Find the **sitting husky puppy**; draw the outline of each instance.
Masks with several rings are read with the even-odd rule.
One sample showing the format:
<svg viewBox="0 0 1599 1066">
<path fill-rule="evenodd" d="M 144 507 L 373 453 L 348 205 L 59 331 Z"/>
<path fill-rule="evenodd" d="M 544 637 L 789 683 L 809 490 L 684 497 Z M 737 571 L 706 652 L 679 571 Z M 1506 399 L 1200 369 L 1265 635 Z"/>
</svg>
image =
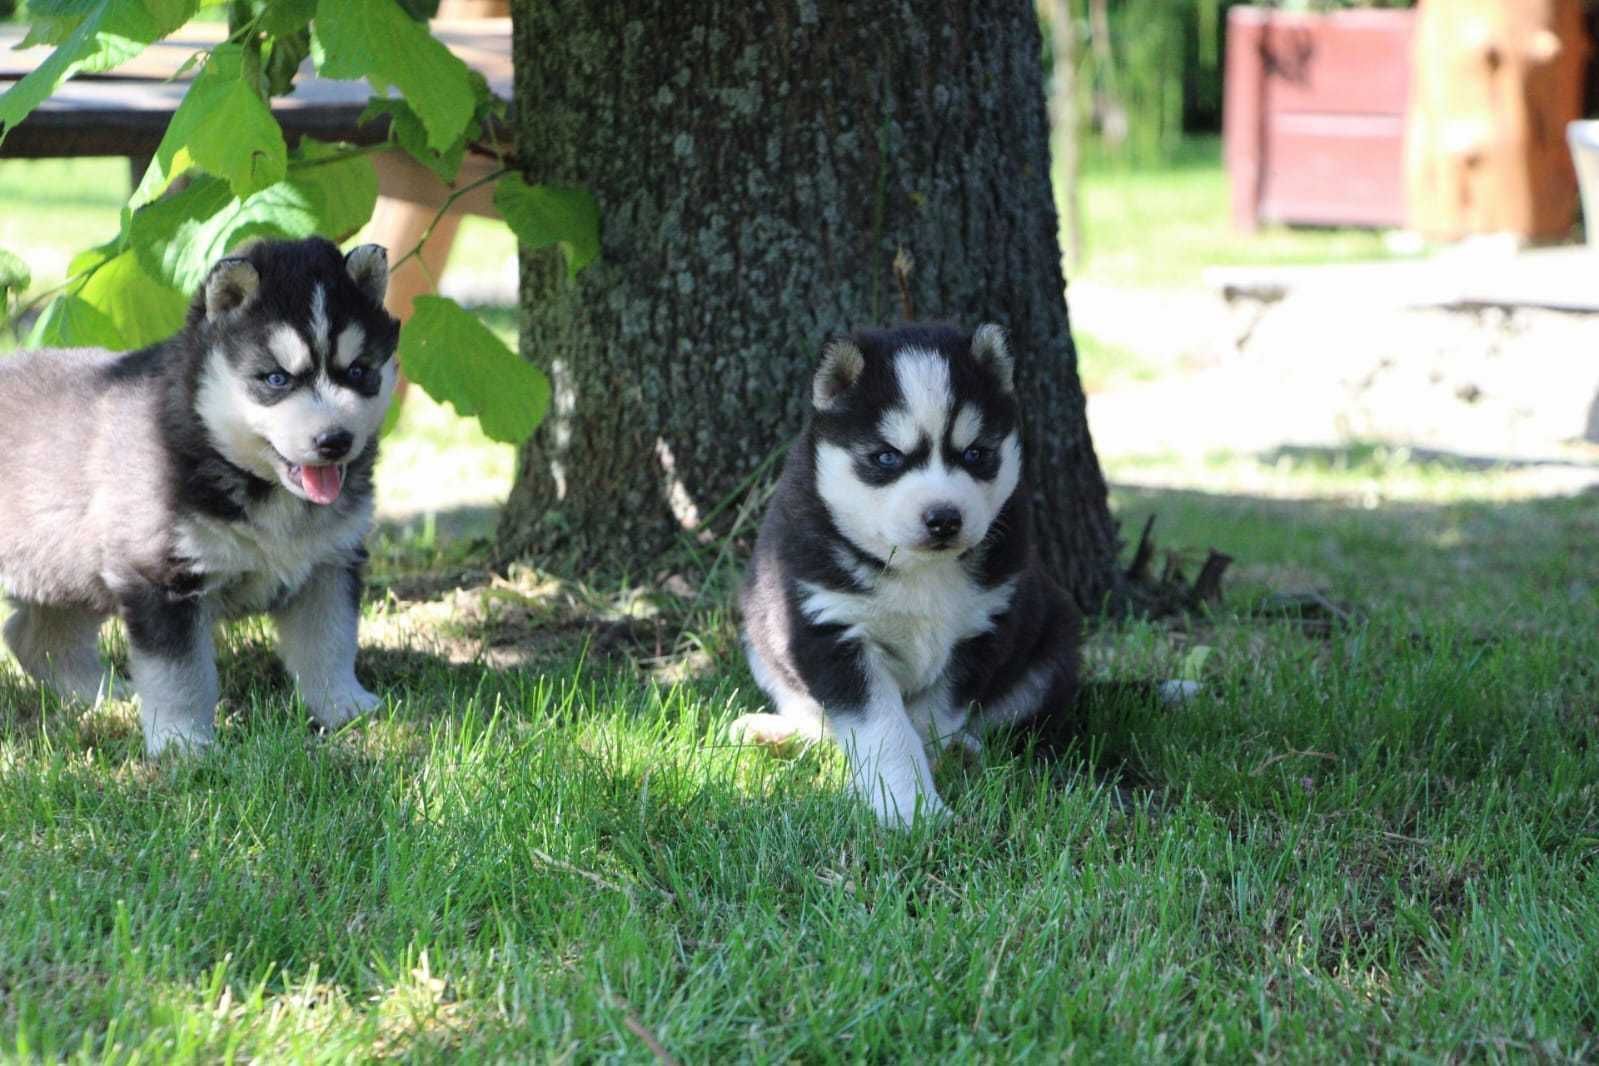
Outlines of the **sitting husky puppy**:
<svg viewBox="0 0 1599 1066">
<path fill-rule="evenodd" d="M 813 411 L 801 439 L 793 447 L 762 525 L 741 603 L 747 653 L 755 678 L 776 704 L 777 714 L 747 715 L 734 723 L 734 734 L 763 744 L 829 733 L 845 748 L 854 786 L 884 821 L 895 824 L 945 809 L 934 788 L 927 751 L 955 739 L 972 748 L 983 730 L 1069 710 L 1077 688 L 1080 619 L 1073 605 L 1041 570 L 1032 544 L 1028 491 L 1022 480 L 1018 411 L 1006 338 L 1000 326 L 982 325 L 973 334 L 942 326 L 919 325 L 862 333 L 828 344 L 813 384 Z"/>
<path fill-rule="evenodd" d="M 385 249 L 367 244 L 344 255 L 328 240 L 259 243 L 217 262 L 191 304 L 183 330 L 165 342 L 126 354 L 90 349 L 35 351 L 0 362 L 0 579 L 15 604 L 3 634 L 20 665 L 67 696 L 94 701 L 110 684 L 95 647 L 102 621 L 114 613 L 126 624 L 133 685 L 140 699 L 146 752 L 211 743 L 218 684 L 211 631 L 216 620 L 266 610 L 276 619 L 280 655 L 316 721 L 333 728 L 380 702 L 354 676 L 358 614 L 378 433 L 395 382 L 398 324 L 381 306 L 389 275 Z"/>
</svg>

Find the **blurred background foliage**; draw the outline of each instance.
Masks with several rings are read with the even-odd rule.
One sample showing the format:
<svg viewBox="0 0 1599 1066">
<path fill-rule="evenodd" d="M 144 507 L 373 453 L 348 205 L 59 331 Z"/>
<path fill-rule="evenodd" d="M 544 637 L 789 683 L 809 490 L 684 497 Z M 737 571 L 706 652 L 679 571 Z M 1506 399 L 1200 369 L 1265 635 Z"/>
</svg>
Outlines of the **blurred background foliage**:
<svg viewBox="0 0 1599 1066">
<path fill-rule="evenodd" d="M 1046 69 L 1055 77 L 1058 59 L 1052 23 L 1059 18 L 1069 21 L 1075 70 L 1074 91 L 1084 164 L 1114 160 L 1140 167 L 1174 162 L 1183 151 L 1184 134 L 1217 133 L 1221 130 L 1226 12 L 1242 0 L 1040 0 L 1039 11 L 1044 30 Z M 1297 11 L 1413 7 L 1416 0 L 1282 0 L 1259 5 Z M 1599 79 L 1590 75 L 1588 112 L 1599 115 Z M 1599 38 L 1599 2 L 1588 0 L 1590 29 Z"/>
</svg>

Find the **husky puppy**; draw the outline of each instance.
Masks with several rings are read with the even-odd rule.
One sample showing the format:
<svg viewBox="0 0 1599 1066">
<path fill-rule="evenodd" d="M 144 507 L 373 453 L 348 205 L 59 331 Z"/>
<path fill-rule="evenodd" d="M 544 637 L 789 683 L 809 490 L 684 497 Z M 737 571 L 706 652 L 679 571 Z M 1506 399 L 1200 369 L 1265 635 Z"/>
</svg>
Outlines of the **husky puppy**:
<svg viewBox="0 0 1599 1066">
<path fill-rule="evenodd" d="M 67 696 L 94 702 L 111 684 L 95 646 L 102 622 L 113 613 L 125 623 L 147 754 L 212 742 L 218 689 L 212 633 L 215 621 L 244 613 L 269 611 L 277 623 L 280 655 L 316 721 L 333 728 L 380 702 L 354 676 L 365 535 L 370 524 L 377 436 L 395 382 L 398 324 L 381 306 L 389 275 L 385 249 L 367 244 L 344 255 L 328 240 L 258 243 L 217 262 L 193 300 L 182 332 L 163 342 L 129 354 L 87 349 L 30 351 L 0 362 L 0 581 L 15 606 L 3 629 L 6 641 L 23 670 Z"/>
<path fill-rule="evenodd" d="M 1080 619 L 1074 606 L 1040 568 L 1033 545 L 1011 356 L 1001 327 L 984 324 L 971 333 L 944 326 L 916 325 L 861 333 L 827 344 L 814 380 L 809 422 L 789 456 L 762 525 L 741 602 L 746 650 L 755 678 L 775 703 L 777 714 L 747 715 L 734 723 L 734 735 L 762 744 L 831 734 L 849 760 L 854 788 L 884 821 L 895 825 L 944 808 L 934 789 L 927 749 L 955 741 L 975 749 L 984 730 L 1069 710 L 1077 687 Z"/>
</svg>

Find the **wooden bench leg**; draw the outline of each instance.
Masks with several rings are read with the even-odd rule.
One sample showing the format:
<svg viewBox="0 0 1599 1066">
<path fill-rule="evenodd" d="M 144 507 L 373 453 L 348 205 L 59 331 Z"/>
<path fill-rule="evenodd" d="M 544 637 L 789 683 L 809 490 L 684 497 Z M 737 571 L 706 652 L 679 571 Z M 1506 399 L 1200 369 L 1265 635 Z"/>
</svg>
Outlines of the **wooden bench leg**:
<svg viewBox="0 0 1599 1066">
<path fill-rule="evenodd" d="M 401 265 L 391 275 L 385 303 L 389 311 L 403 323 L 411 316 L 415 297 L 434 293 L 444 270 L 460 224 L 461 215 L 451 212 L 439 218 L 420 254 Z M 380 196 L 368 231 L 369 239 L 389 249 L 391 261 L 397 261 L 411 250 L 435 218 L 437 206 L 386 196 Z M 397 382 L 393 402 L 397 405 L 402 402 L 408 383 L 402 372 Z"/>
<path fill-rule="evenodd" d="M 374 158 L 381 191 L 366 238 L 387 247 L 393 264 L 410 252 L 430 224 L 434 226 L 420 254 L 393 270 L 385 304 L 402 323 L 410 318 L 415 298 L 436 291 L 463 215 L 470 213 L 498 218 L 493 206 L 491 185 L 484 185 L 462 195 L 448 213 L 433 223 L 439 209 L 452 192 L 436 175 L 400 151 L 379 152 Z M 469 155 L 457 180 L 460 188 L 493 172 L 493 161 Z M 394 402 L 400 404 L 406 384 L 403 373 L 396 386 Z"/>
</svg>

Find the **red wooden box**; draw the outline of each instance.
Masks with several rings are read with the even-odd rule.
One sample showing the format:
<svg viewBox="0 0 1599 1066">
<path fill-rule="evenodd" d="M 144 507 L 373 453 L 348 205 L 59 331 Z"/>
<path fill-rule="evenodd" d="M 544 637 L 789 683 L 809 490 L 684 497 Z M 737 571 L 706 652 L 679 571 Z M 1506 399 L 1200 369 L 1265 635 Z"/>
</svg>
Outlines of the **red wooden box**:
<svg viewBox="0 0 1599 1066">
<path fill-rule="evenodd" d="M 1336 225 L 1399 226 L 1405 222 L 1403 148 L 1410 81 L 1414 11 L 1406 9 L 1293 12 L 1240 5 L 1228 14 L 1224 109 L 1224 139 L 1234 225 L 1249 231 L 1264 221 Z"/>
</svg>

